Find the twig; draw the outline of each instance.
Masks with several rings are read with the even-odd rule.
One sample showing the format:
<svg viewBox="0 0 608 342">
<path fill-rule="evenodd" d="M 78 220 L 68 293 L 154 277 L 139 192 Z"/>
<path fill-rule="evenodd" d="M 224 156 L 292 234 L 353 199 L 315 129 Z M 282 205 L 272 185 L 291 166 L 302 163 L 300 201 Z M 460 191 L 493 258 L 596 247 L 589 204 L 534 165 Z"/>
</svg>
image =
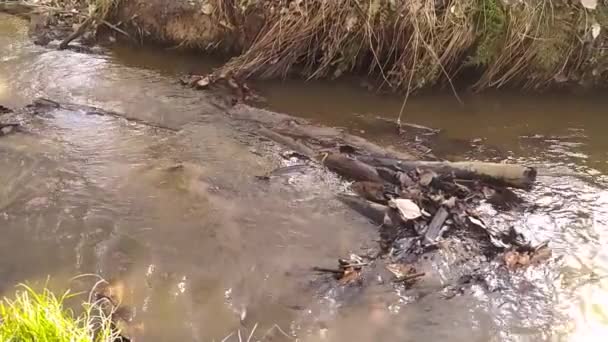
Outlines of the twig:
<svg viewBox="0 0 608 342">
<path fill-rule="evenodd" d="M 258 323 L 256 323 L 253 328 L 247 340 L 247 342 L 250 342 L 258 326 Z"/>
<path fill-rule="evenodd" d="M 394 280 L 394 282 L 406 282 L 411 281 L 424 276 L 427 275 L 423 272 L 418 273 L 410 274 Z"/>
<path fill-rule="evenodd" d="M 131 40 L 134 40 L 127 32 L 112 24 L 105 20 L 102 20 L 102 23 L 112 29 L 124 35 Z"/>
<path fill-rule="evenodd" d="M 343 274 L 344 272 L 343 270 L 326 268 L 320 267 L 313 267 L 313 270 L 317 272 L 330 273 L 339 274 Z"/>
<path fill-rule="evenodd" d="M 225 342 L 234 335 L 234 332 L 231 332 L 230 334 L 223 339 L 222 338 L 221 342 Z"/>
</svg>

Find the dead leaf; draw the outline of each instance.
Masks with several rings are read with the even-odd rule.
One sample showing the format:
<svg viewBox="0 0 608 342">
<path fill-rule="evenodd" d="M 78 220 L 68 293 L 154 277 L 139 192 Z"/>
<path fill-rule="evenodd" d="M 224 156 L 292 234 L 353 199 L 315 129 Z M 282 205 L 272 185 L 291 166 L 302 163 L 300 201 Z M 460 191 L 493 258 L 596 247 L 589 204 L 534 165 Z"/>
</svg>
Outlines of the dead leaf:
<svg viewBox="0 0 608 342">
<path fill-rule="evenodd" d="M 519 254 L 515 251 L 509 251 L 504 254 L 503 259 L 507 268 L 512 270 L 515 269 L 518 263 L 519 259 Z"/>
<path fill-rule="evenodd" d="M 595 22 L 597 23 L 592 24 L 591 29 L 591 31 L 593 39 L 595 39 L 599 36 L 601 31 L 601 27 L 599 23 Z"/>
<path fill-rule="evenodd" d="M 415 273 L 416 271 L 414 267 L 410 265 L 404 264 L 390 264 L 386 266 L 386 269 L 392 273 L 395 277 L 399 279 L 404 277 L 409 274 Z"/>
<path fill-rule="evenodd" d="M 204 77 L 196 82 L 196 87 L 200 89 L 204 89 L 204 88 L 208 87 L 211 82 L 211 81 L 209 77 Z"/>
<path fill-rule="evenodd" d="M 476 225 L 484 229 L 487 229 L 487 227 L 484 222 L 479 219 L 476 218 L 472 216 L 467 216 L 469 220 L 472 224 Z"/>
<path fill-rule="evenodd" d="M 390 201 L 398 211 L 401 217 L 406 221 L 413 220 L 422 216 L 421 210 L 412 200 L 406 199 L 401 199 L 396 199 Z"/>
<path fill-rule="evenodd" d="M 597 0 L 580 0 L 581 5 L 586 8 L 589 9 L 593 10 L 597 8 Z"/>
<path fill-rule="evenodd" d="M 493 189 L 489 187 L 484 186 L 482 190 L 483 193 L 486 198 L 490 198 L 495 195 L 496 191 Z"/>
<path fill-rule="evenodd" d="M 210 15 L 213 13 L 214 9 L 213 5 L 210 3 L 206 3 L 201 6 L 201 12 L 206 15 Z"/>
<path fill-rule="evenodd" d="M 429 186 L 437 175 L 433 172 L 431 171 L 427 171 L 420 176 L 419 182 L 421 185 L 426 187 Z"/>
<path fill-rule="evenodd" d="M 450 209 L 455 207 L 456 203 L 456 197 L 453 196 L 448 199 L 444 201 L 443 200 L 443 205 Z"/>
</svg>

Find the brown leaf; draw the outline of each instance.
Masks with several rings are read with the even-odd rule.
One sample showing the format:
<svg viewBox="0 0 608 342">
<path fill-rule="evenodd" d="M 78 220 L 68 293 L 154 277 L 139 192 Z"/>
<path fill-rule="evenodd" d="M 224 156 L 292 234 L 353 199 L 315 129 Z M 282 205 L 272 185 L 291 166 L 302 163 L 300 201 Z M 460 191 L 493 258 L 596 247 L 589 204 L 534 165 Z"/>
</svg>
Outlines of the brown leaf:
<svg viewBox="0 0 608 342">
<path fill-rule="evenodd" d="M 507 268 L 512 270 L 516 268 L 519 260 L 519 253 L 515 251 L 509 251 L 504 254 L 503 259 Z"/>
<path fill-rule="evenodd" d="M 456 204 L 456 197 L 453 196 L 448 199 L 444 201 L 443 200 L 443 205 L 450 209 L 454 208 Z"/>
<path fill-rule="evenodd" d="M 345 269 L 343 274 L 339 281 L 340 285 L 347 285 L 356 282 L 360 277 L 360 271 L 352 267 L 349 267 Z"/>
<path fill-rule="evenodd" d="M 208 87 L 211 82 L 210 78 L 207 76 L 195 82 L 197 88 L 200 89 L 204 89 Z"/>
<path fill-rule="evenodd" d="M 419 183 L 423 186 L 427 187 L 428 186 L 432 183 L 433 179 L 437 176 L 434 172 L 428 171 L 424 173 L 420 176 L 420 178 Z"/>
</svg>

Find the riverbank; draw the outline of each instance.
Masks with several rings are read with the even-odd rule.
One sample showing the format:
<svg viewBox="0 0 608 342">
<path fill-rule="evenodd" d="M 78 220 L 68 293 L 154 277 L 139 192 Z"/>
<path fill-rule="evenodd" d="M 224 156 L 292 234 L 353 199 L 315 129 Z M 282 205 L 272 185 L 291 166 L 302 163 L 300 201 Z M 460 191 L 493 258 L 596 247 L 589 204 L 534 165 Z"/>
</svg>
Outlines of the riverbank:
<svg viewBox="0 0 608 342">
<path fill-rule="evenodd" d="M 608 26 L 608 8 L 595 0 L 555 1 L 448 0 L 394 1 L 375 1 L 363 2 L 356 0 L 329 1 L 239 2 L 231 0 L 144 0 L 92 0 L 85 4 L 64 0 L 65 8 L 78 10 L 96 18 L 95 26 L 118 38 L 140 43 L 158 43 L 177 48 L 190 49 L 231 58 L 214 72 L 217 77 L 250 78 L 280 78 L 296 76 L 306 79 L 333 79 L 348 75 L 364 76 L 367 86 L 374 90 L 409 92 L 439 87 L 458 92 L 464 89 L 481 90 L 491 88 L 511 87 L 519 89 L 602 87 L 606 85 L 608 58 L 604 53 Z M 74 22 L 90 24 L 84 16 Z"/>
</svg>

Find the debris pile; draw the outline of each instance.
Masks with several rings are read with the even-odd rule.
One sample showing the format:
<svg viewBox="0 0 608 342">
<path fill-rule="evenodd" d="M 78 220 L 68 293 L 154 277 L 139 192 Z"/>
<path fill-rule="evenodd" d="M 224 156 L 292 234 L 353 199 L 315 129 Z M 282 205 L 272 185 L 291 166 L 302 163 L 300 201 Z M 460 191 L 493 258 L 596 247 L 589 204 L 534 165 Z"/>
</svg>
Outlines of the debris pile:
<svg viewBox="0 0 608 342">
<path fill-rule="evenodd" d="M 523 202 L 511 188 L 529 189 L 535 181 L 536 171 L 532 168 L 517 165 L 474 162 L 458 163 L 417 161 L 357 154 L 355 149 L 350 149 L 351 153 L 324 153 L 320 159 L 327 168 L 352 181 L 351 186 L 352 194 L 339 194 L 338 199 L 380 227 L 381 239 L 381 250 L 379 255 L 387 255 L 389 263 L 385 268 L 395 277 L 393 281 L 409 287 L 424 276 L 425 272 L 418 272 L 415 266 L 426 253 L 444 247 L 443 240 L 453 235 L 459 243 L 471 242 L 477 245 L 479 253 L 491 259 L 498 257 L 511 270 L 541 263 L 552 254 L 546 242 L 535 247 L 512 226 L 506 231 L 487 226 L 476 209 L 484 200 L 500 210 L 520 207 Z M 341 284 L 350 284 L 361 275 L 361 265 L 354 267 L 341 262 L 341 269 L 333 271 Z"/>
<path fill-rule="evenodd" d="M 391 235 L 387 238 L 388 242 L 405 237 L 417 237 L 419 245 L 425 249 L 434 247 L 445 234 L 464 232 L 476 234 L 476 238 L 484 238 L 494 247 L 500 249 L 510 248 L 516 246 L 514 236 L 487 227 L 474 209 L 482 200 L 487 200 L 499 207 L 510 207 L 518 205 L 521 201 L 517 195 L 505 185 L 529 188 L 534 181 L 536 173 L 534 169 L 516 165 L 485 163 L 478 162 L 460 163 L 411 161 L 363 156 L 331 155 L 324 159 L 326 166 L 332 170 L 355 181 L 351 187 L 356 196 L 343 195 L 339 197 L 343 202 L 385 228 Z"/>
</svg>

